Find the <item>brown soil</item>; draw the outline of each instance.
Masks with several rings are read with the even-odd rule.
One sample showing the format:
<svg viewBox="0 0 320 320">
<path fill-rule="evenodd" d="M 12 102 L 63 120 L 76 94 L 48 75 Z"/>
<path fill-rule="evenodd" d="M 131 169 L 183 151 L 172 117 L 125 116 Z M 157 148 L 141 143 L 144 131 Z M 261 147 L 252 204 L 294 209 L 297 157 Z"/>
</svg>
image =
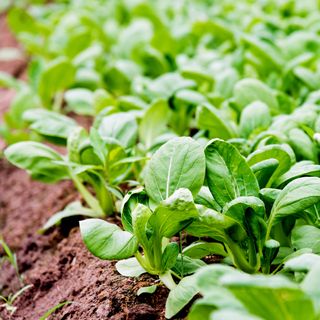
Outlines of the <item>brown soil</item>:
<svg viewBox="0 0 320 320">
<path fill-rule="evenodd" d="M 55 185 L 44 185 L 30 180 L 28 176 L 22 171 L 13 167 L 2 160 L 0 164 L 0 195 L 1 199 L 0 222 L 0 230 L 8 244 L 16 251 L 20 270 L 24 277 L 24 283 L 34 285 L 20 297 L 15 304 L 18 308 L 12 319 L 23 319 L 30 320 L 37 319 L 49 309 L 60 302 L 68 300 L 73 302 L 55 313 L 51 319 L 162 319 L 167 291 L 164 287 L 159 287 L 155 295 L 136 297 L 136 291 L 142 286 L 152 284 L 156 280 L 148 276 L 144 276 L 139 279 L 126 278 L 119 275 L 114 267 L 114 262 L 102 261 L 94 257 L 86 250 L 81 239 L 76 219 L 70 219 L 64 222 L 60 228 L 56 228 L 45 235 L 37 235 L 37 230 L 53 213 L 62 208 L 68 203 L 78 197 L 73 187 L 68 181 Z M 0 282 L 5 293 L 17 291 L 19 285 L 12 267 L 6 263 L 0 275 Z M 9 315 L 2 311 L 0 315 L 5 319 L 9 319 Z"/>
<path fill-rule="evenodd" d="M 71 183 L 66 181 L 53 185 L 47 185 L 32 181 L 26 173 L 8 164 L 6 160 L 0 158 L 0 233 L 11 248 L 16 252 L 20 271 L 26 284 L 30 284 L 34 286 L 23 293 L 13 304 L 18 308 L 12 316 L 0 307 L 0 320 L 15 319 L 36 320 L 48 310 L 60 302 L 68 300 L 73 302 L 55 312 L 49 319 L 65 320 L 70 319 L 77 320 L 114 319 L 164 319 L 164 306 L 168 292 L 166 288 L 160 286 L 154 294 L 137 297 L 136 292 L 140 287 L 152 284 L 157 280 L 146 274 L 138 279 L 121 277 L 115 269 L 114 262 L 102 261 L 92 256 L 85 248 L 80 236 L 77 218 L 64 220 L 61 227 L 50 230 L 47 234 L 41 235 L 36 232 L 50 216 L 61 209 L 68 203 L 79 197 Z M 17 291 L 20 285 L 17 277 L 11 265 L 5 263 L 0 270 L 0 293 L 5 295 Z M 4 17 L 0 15 L 0 43 L 4 46 L 18 45 L 6 29 Z M 1 90 L 0 95 L 5 98 L 0 99 L 0 116 L 7 108 L 14 94 L 7 90 Z M 0 64 L 0 70 L 6 70 L 17 77 L 22 73 L 21 67 L 4 66 Z"/>
</svg>

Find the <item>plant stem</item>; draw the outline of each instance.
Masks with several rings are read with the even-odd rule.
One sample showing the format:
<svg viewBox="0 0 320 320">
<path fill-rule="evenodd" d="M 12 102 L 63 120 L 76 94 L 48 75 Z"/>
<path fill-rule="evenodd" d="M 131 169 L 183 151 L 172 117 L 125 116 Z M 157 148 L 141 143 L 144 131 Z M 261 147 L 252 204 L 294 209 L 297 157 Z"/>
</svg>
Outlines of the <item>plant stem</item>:
<svg viewBox="0 0 320 320">
<path fill-rule="evenodd" d="M 111 215 L 113 212 L 113 200 L 111 194 L 107 188 L 105 181 L 103 181 L 103 178 L 97 175 L 99 179 L 97 183 L 93 178 L 92 180 L 92 184 L 93 186 L 100 205 L 107 216 Z"/>
<path fill-rule="evenodd" d="M 155 269 L 159 271 L 161 270 L 162 258 L 162 240 L 158 233 L 158 230 L 155 230 L 155 237 L 153 245 L 154 257 L 154 261 Z"/>
<path fill-rule="evenodd" d="M 99 203 L 95 197 L 90 193 L 82 183 L 79 178 L 75 175 L 71 174 L 72 179 L 76 187 L 81 194 L 88 205 L 97 213 L 97 217 L 103 217 L 106 215 L 105 214 Z"/>
<path fill-rule="evenodd" d="M 243 271 L 247 272 L 248 273 L 255 273 L 258 269 L 260 264 L 254 265 L 254 266 L 249 263 L 244 255 L 243 250 L 239 247 L 240 246 L 230 239 L 228 242 L 226 247 L 229 254 L 231 255 L 234 265 Z"/>
<path fill-rule="evenodd" d="M 183 258 L 184 258 L 182 251 L 182 233 L 180 230 L 179 235 L 179 250 L 181 257 L 181 267 L 182 265 L 181 272 L 181 277 L 183 277 L 184 273 L 184 262 Z"/>
<path fill-rule="evenodd" d="M 54 98 L 53 107 L 52 106 L 53 111 L 58 112 L 56 113 L 60 113 L 63 101 L 64 95 L 63 91 L 58 91 L 60 92 L 57 92 Z"/>
<path fill-rule="evenodd" d="M 145 257 L 144 258 L 138 250 L 134 255 L 135 256 L 137 260 L 140 264 L 148 273 L 152 273 L 150 269 L 150 266 L 146 260 Z"/>
<path fill-rule="evenodd" d="M 172 275 L 170 271 L 167 271 L 166 273 L 159 275 L 159 277 L 162 282 L 169 290 L 173 290 L 177 285 L 174 281 L 172 277 Z"/>
</svg>

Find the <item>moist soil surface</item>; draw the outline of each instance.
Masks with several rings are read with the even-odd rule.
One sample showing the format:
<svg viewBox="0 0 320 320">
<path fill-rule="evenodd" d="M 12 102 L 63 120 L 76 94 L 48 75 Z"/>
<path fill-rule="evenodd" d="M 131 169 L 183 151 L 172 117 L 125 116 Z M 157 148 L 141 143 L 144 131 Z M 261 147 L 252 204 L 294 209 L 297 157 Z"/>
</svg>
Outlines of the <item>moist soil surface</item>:
<svg viewBox="0 0 320 320">
<path fill-rule="evenodd" d="M 37 320 L 51 308 L 63 301 L 69 301 L 73 302 L 51 314 L 50 319 L 68 319 L 79 320 L 112 319 L 116 320 L 125 319 L 164 319 L 164 306 L 168 291 L 162 286 L 158 287 L 154 295 L 143 294 L 139 298 L 136 294 L 138 288 L 156 283 L 156 279 L 148 275 L 142 275 L 139 279 L 131 278 L 126 278 L 118 274 L 115 268 L 115 262 L 102 261 L 92 256 L 86 249 L 81 239 L 78 226 L 79 219 L 72 219 L 64 220 L 61 226 L 50 230 L 45 235 L 38 232 L 48 218 L 74 200 L 80 198 L 70 181 L 66 181 L 53 185 L 48 185 L 33 181 L 29 177 L 25 172 L 12 166 L 4 159 L 0 159 L 0 234 L 16 254 L 20 271 L 25 285 L 32 284 L 14 303 L 17 309 L 12 316 L 4 308 L 0 309 L 0 320 L 14 319 Z M 0 270 L 0 292 L 5 295 L 18 290 L 21 286 L 13 268 L 10 264 L 5 263 Z M 25 78 L 26 59 L 8 63 L 0 63 L 0 71 L 5 71 L 19 78 Z M 0 47 L 17 47 L 18 45 L 6 26 L 5 16 L 0 17 Z M 0 120 L 7 109 L 15 93 L 10 90 L 0 89 Z M 0 149 L 5 143 L 0 140 Z M 85 119 L 84 126 L 89 122 Z"/>
</svg>

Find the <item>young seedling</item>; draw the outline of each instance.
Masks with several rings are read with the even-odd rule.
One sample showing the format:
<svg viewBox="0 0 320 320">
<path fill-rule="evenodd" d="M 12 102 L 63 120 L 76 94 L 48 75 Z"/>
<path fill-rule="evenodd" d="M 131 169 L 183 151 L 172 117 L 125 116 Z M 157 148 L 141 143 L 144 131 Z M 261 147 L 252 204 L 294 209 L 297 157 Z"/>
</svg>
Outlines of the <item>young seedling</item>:
<svg viewBox="0 0 320 320">
<path fill-rule="evenodd" d="M 24 292 L 34 286 L 32 285 L 27 285 L 25 286 L 15 293 L 14 294 L 10 293 L 8 297 L 3 297 L 5 296 L 0 295 L 0 299 L 4 301 L 4 303 L 2 304 L 0 304 L 0 307 L 4 308 L 12 315 L 16 312 L 17 308 L 14 304 L 15 300 L 24 293 Z"/>
<path fill-rule="evenodd" d="M 88 249 L 96 256 L 102 259 L 113 260 L 124 260 L 117 263 L 117 269 L 121 274 L 129 276 L 137 276 L 145 272 L 158 276 L 169 289 L 173 289 L 176 284 L 171 276 L 175 273 L 171 270 L 176 264 L 179 253 L 179 244 L 170 241 L 170 238 L 182 231 L 198 217 L 198 211 L 193 200 L 193 195 L 197 194 L 203 182 L 205 169 L 204 153 L 201 145 L 189 138 L 175 138 L 166 143 L 156 152 L 147 166 L 145 175 L 146 193 L 137 191 L 126 198 L 122 211 L 122 220 L 125 232 L 117 226 L 99 219 L 91 219 L 80 222 L 81 235 Z"/>
<path fill-rule="evenodd" d="M 60 133 L 47 132 L 41 124 L 41 133 L 61 138 L 62 126 L 67 140 L 67 148 L 68 154 L 64 156 L 42 143 L 29 141 L 17 143 L 8 147 L 5 151 L 5 155 L 12 164 L 28 171 L 33 179 L 48 183 L 52 183 L 66 179 L 71 179 L 90 209 L 82 207 L 78 202 L 69 206 L 52 219 L 45 227 L 47 228 L 60 221 L 61 218 L 77 215 L 84 215 L 92 217 L 102 217 L 113 214 L 114 208 L 114 197 L 123 197 L 117 186 L 131 174 L 132 163 L 146 159 L 142 157 L 131 157 L 131 152 L 135 139 L 132 135 L 137 129 L 134 117 L 130 116 L 123 117 L 120 113 L 103 116 L 97 128 L 92 127 L 89 134 L 82 128 L 69 121 L 59 122 Z M 48 115 L 48 112 L 31 113 L 28 119 L 43 119 L 43 115 Z M 93 196 L 87 185 L 92 187 L 96 196 Z M 115 126 L 114 130 L 110 128 L 111 124 Z"/>
<path fill-rule="evenodd" d="M 70 301 L 65 301 L 60 303 L 59 303 L 48 310 L 44 315 L 39 318 L 39 320 L 45 320 L 49 319 L 49 318 L 53 313 L 59 309 L 60 309 L 66 305 L 73 303 Z"/>
<path fill-rule="evenodd" d="M 0 265 L 3 261 L 7 260 L 13 267 L 16 273 L 16 274 L 22 284 L 22 278 L 19 272 L 19 268 L 18 267 L 16 254 L 12 252 L 10 248 L 6 243 L 2 237 L 0 235 L 0 245 L 3 249 L 5 253 L 5 256 L 2 256 L 0 260 Z"/>
</svg>

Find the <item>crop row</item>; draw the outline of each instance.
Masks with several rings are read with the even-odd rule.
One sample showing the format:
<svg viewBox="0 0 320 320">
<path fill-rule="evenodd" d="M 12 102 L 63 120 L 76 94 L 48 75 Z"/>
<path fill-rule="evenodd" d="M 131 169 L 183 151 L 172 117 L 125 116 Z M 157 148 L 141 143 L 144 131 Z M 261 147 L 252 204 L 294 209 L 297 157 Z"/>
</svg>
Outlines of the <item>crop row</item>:
<svg viewBox="0 0 320 320">
<path fill-rule="evenodd" d="M 10 8 L 8 23 L 30 56 L 28 84 L 0 73 L 0 84 L 17 91 L 0 132 L 9 145 L 3 153 L 9 162 L 27 171 L 33 179 L 48 183 L 71 179 L 84 200 L 70 203 L 64 210 L 53 215 L 42 228 L 43 232 L 63 222 L 64 218 L 81 215 L 90 219 L 80 220 L 80 229 L 85 245 L 93 255 L 106 260 L 117 260 L 116 268 L 122 276 L 137 277 L 145 272 L 158 277 L 161 281 L 139 290 L 138 294 L 153 293 L 161 283 L 170 290 L 166 306 L 166 318 L 172 318 L 200 293 L 202 297 L 193 302 L 188 318 L 192 319 L 318 319 L 320 315 L 320 245 L 320 161 L 320 24 L 319 1 L 194 1 L 58 1 L 52 4 Z M 91 127 L 87 129 L 74 120 L 73 113 L 92 117 Z M 109 215 L 121 215 L 121 226 L 107 221 Z M 221 263 L 208 265 L 208 256 L 220 256 Z M 66 146 L 61 153 L 51 144 Z"/>
</svg>

